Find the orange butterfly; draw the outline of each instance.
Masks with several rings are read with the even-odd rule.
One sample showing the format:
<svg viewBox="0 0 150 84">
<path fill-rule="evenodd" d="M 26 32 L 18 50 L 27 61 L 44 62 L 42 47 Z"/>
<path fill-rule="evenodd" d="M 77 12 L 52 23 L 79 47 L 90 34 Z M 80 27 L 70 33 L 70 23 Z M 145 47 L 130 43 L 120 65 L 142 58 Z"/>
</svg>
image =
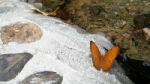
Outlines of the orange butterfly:
<svg viewBox="0 0 150 84">
<path fill-rule="evenodd" d="M 108 71 L 109 71 L 112 66 L 113 63 L 116 57 L 118 56 L 119 52 L 119 46 L 115 46 L 106 52 L 105 56 L 102 56 L 98 48 L 94 42 L 92 41 L 90 41 L 90 47 L 92 55 L 92 60 L 94 67 L 98 70 L 103 69 L 101 70 Z"/>
</svg>

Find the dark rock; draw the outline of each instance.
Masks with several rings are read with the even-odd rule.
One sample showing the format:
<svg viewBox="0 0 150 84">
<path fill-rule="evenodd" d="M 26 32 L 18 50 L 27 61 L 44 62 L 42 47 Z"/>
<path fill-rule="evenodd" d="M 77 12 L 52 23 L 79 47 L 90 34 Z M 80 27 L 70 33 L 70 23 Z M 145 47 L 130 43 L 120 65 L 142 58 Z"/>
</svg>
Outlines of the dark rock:
<svg viewBox="0 0 150 84">
<path fill-rule="evenodd" d="M 29 3 L 32 3 L 38 0 L 19 0 L 21 1 Z"/>
<path fill-rule="evenodd" d="M 102 12 L 106 12 L 104 8 L 100 6 L 95 6 L 88 8 L 90 9 L 90 13 L 94 16 L 95 14 L 97 16 L 98 15 Z"/>
<path fill-rule="evenodd" d="M 8 81 L 12 79 L 17 76 L 20 71 L 21 73 L 21 69 L 22 70 L 24 66 L 29 60 L 30 59 L 32 58 L 32 55 L 28 53 L 18 53 L 16 54 L 4 54 L 0 55 L 0 81 Z"/>
<path fill-rule="evenodd" d="M 58 17 L 64 20 L 68 20 L 72 18 L 73 16 L 73 15 L 69 13 L 66 9 L 60 9 L 58 10 L 57 11 L 57 17 Z"/>
<path fill-rule="evenodd" d="M 43 72 L 39 72 L 32 75 L 23 80 L 20 84 L 46 84 L 44 83 L 49 84 L 61 84 L 61 83 L 63 79 L 62 77 L 54 72 L 49 71 L 45 71 Z"/>
<path fill-rule="evenodd" d="M 142 14 L 144 15 L 139 15 L 135 16 L 133 21 L 135 26 L 136 27 L 134 28 L 141 29 L 145 27 L 146 27 L 150 28 L 150 14 Z"/>
<path fill-rule="evenodd" d="M 119 64 L 124 70 L 126 75 L 136 84 L 150 84 L 150 62 L 149 61 L 137 60 L 131 58 L 122 53 L 117 57 L 116 61 L 117 60 Z"/>
</svg>

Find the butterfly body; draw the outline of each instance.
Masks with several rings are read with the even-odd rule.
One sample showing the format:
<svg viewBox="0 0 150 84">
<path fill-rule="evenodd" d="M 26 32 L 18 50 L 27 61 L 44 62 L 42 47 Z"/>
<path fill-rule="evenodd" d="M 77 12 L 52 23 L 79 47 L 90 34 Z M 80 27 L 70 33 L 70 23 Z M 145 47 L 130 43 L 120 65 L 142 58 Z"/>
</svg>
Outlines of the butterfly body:
<svg viewBox="0 0 150 84">
<path fill-rule="evenodd" d="M 104 56 L 102 56 L 98 48 L 94 42 L 92 40 L 90 43 L 90 48 L 92 55 L 92 60 L 94 67 L 98 70 L 102 69 L 104 71 L 109 71 L 111 68 L 115 59 L 118 55 L 119 51 L 119 47 L 117 46 L 113 47 L 112 49 L 108 50 Z"/>
</svg>

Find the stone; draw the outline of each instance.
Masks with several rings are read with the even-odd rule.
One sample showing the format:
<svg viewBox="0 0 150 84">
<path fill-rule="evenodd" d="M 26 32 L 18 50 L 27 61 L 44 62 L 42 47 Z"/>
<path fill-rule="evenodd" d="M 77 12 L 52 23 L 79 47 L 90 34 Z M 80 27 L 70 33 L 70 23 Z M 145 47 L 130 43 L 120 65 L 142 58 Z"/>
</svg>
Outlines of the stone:
<svg viewBox="0 0 150 84">
<path fill-rule="evenodd" d="M 14 7 L 14 11 L 10 11 L 9 13 L 3 13 L 0 17 L 0 27 L 4 26 L 6 24 L 10 24 L 14 23 L 18 21 L 23 23 L 24 22 L 32 22 L 37 24 L 41 27 L 43 34 L 42 39 L 41 39 L 37 42 L 21 44 L 15 43 L 14 44 L 2 45 L 0 47 L 0 53 L 4 53 L 10 52 L 8 53 L 21 52 L 30 52 L 34 54 L 33 58 L 30 60 L 16 77 L 10 81 L 5 82 L 9 84 L 17 84 L 29 76 L 38 72 L 45 71 L 53 71 L 57 73 L 60 73 L 63 78 L 62 83 L 63 84 L 121 84 L 120 80 L 118 80 L 113 72 L 112 74 L 106 73 L 102 71 L 98 71 L 94 69 L 91 62 L 90 53 L 89 43 L 91 40 L 96 42 L 99 46 L 98 45 L 103 55 L 105 51 L 103 48 L 109 49 L 113 46 L 112 45 L 109 40 L 107 40 L 104 36 L 96 34 L 91 34 L 86 32 L 79 27 L 74 25 L 70 25 L 65 23 L 61 20 L 53 17 L 49 17 L 36 14 L 29 10 L 33 10 L 28 8 L 31 4 L 30 5 L 26 3 L 23 4 L 23 2 L 19 2 L 19 0 L 2 0 L 5 2 L 2 2 L 4 8 L 6 2 Z M 116 70 L 118 66 L 111 68 Z M 123 78 L 122 78 L 123 80 L 127 81 L 129 81 Z M 80 0 L 78 0 L 77 3 L 80 3 Z M 0 81 L 1 84 L 5 83 L 1 81 Z M 89 1 L 88 0 L 84 0 L 85 2 Z M 73 4 L 77 6 L 79 5 L 75 4 Z M 5 67 L 7 66 L 2 66 Z M 130 83 L 125 83 L 128 84 Z"/>
<path fill-rule="evenodd" d="M 149 40 L 150 38 L 150 28 L 143 28 L 143 33 L 144 31 L 146 40 Z"/>
<path fill-rule="evenodd" d="M 141 14 L 143 15 L 138 15 L 134 17 L 133 22 L 135 26 L 135 28 L 140 29 L 141 29 L 145 27 L 150 27 L 150 14 Z"/>
<path fill-rule="evenodd" d="M 104 8 L 101 6 L 93 6 L 88 9 L 90 9 L 90 13 L 94 16 L 97 16 L 98 15 L 102 12 L 106 12 Z"/>
<path fill-rule="evenodd" d="M 18 53 L 14 54 L 4 54 L 0 55 L 0 81 L 8 81 L 12 79 L 17 76 L 20 71 L 21 73 L 21 71 L 26 63 L 32 58 L 32 55 L 29 53 Z"/>
<path fill-rule="evenodd" d="M 31 3 L 33 3 L 37 0 L 19 0 L 21 1 Z"/>
<path fill-rule="evenodd" d="M 65 1 L 66 0 L 37 0 L 34 2 L 41 2 L 42 3 L 44 8 L 48 10 L 50 9 L 55 10 L 58 6 L 62 5 Z"/>
<path fill-rule="evenodd" d="M 37 25 L 30 23 L 14 23 L 16 24 L 6 25 L 8 26 L 3 26 L 0 32 L 1 32 L 1 39 L 3 43 L 4 44 L 8 44 L 10 42 L 24 43 L 28 43 L 33 42 L 40 39 L 42 35 L 42 31 L 41 30 Z"/>
<path fill-rule="evenodd" d="M 49 71 L 45 71 L 43 72 L 39 72 L 32 75 L 31 75 L 22 81 L 20 84 L 61 84 L 61 83 L 63 79 L 62 77 L 54 72 Z"/>
</svg>

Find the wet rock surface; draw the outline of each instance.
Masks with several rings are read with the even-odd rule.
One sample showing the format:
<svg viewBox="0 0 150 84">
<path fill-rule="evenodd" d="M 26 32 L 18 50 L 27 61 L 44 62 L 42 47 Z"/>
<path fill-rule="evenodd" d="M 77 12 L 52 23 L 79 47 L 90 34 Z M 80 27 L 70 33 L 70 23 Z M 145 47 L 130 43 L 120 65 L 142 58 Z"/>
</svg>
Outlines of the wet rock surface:
<svg viewBox="0 0 150 84">
<path fill-rule="evenodd" d="M 24 43 L 28 43 L 36 41 L 40 39 L 42 35 L 42 32 L 40 28 L 36 25 L 31 23 L 14 23 L 16 24 L 6 25 L 8 26 L 3 26 L 0 32 L 1 32 L 1 37 L 3 44 L 8 44 L 10 42 Z"/>
<path fill-rule="evenodd" d="M 43 72 L 39 72 L 32 75 L 31 75 L 22 81 L 20 84 L 61 84 L 61 83 L 63 79 L 61 76 L 54 72 L 49 71 L 45 71 Z"/>
<path fill-rule="evenodd" d="M 0 81 L 8 81 L 14 78 L 18 75 L 19 71 L 20 73 L 26 63 L 32 58 L 32 54 L 28 53 L 17 53 L 15 54 L 4 54 L 0 55 Z"/>
</svg>

